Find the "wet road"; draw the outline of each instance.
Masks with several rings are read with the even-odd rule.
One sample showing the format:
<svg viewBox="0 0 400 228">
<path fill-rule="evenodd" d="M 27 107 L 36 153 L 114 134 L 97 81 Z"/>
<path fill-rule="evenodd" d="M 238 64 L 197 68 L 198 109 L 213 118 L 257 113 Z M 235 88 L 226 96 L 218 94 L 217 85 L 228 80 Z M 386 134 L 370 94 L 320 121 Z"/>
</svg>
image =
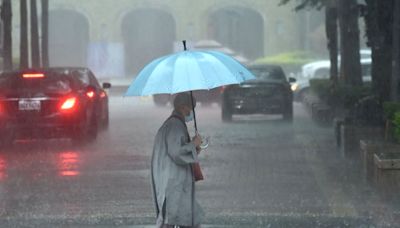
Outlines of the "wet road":
<svg viewBox="0 0 400 228">
<path fill-rule="evenodd" d="M 295 119 L 293 124 L 286 123 L 274 116 L 235 116 L 233 123 L 225 124 L 221 122 L 219 106 L 198 107 L 197 112 L 199 128 L 202 133 L 211 137 L 211 145 L 201 156 L 206 179 L 198 184 L 198 197 L 207 214 L 206 224 L 227 225 L 231 227 L 367 227 L 382 227 L 398 223 L 399 205 L 384 199 L 371 187 L 362 181 L 355 162 L 344 160 L 334 149 L 332 128 L 319 127 L 312 123 L 300 104 L 295 104 Z M 153 206 L 149 179 L 149 165 L 154 134 L 171 111 L 169 107 L 155 108 L 149 98 L 123 98 L 119 96 L 110 96 L 110 130 L 101 133 L 95 143 L 81 147 L 72 145 L 69 140 L 29 141 L 18 141 L 12 148 L 0 151 L 0 227 L 130 227 L 153 223 Z"/>
</svg>

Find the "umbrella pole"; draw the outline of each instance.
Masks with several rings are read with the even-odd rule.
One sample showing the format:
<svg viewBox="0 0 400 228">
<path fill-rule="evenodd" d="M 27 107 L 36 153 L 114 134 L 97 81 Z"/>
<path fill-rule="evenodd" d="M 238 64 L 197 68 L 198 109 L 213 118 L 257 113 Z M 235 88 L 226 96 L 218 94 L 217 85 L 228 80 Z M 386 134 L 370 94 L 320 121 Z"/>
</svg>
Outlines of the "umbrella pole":
<svg viewBox="0 0 400 228">
<path fill-rule="evenodd" d="M 193 95 L 193 93 L 194 92 L 190 91 L 191 100 L 192 104 L 192 108 L 194 121 L 194 125 L 196 134 L 198 133 L 197 126 L 197 124 L 195 110 Z M 186 40 L 181 41 L 183 42 L 184 50 L 185 52 L 187 49 L 186 44 Z"/>
<path fill-rule="evenodd" d="M 195 108 L 193 96 L 193 92 L 191 90 L 190 93 L 192 105 L 192 108 L 194 121 L 194 125 L 196 134 L 198 133 L 197 126 L 196 116 L 195 112 Z"/>
</svg>

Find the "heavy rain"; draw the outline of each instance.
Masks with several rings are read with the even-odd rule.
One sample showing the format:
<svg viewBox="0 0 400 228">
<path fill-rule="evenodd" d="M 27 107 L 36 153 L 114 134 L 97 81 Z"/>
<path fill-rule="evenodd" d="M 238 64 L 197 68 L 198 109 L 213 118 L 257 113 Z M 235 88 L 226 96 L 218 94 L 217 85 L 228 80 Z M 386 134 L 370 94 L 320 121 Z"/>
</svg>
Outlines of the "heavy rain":
<svg viewBox="0 0 400 228">
<path fill-rule="evenodd" d="M 240 227 L 400 227 L 400 91 L 400 0 L 184 0 L 1 0 L 0 57 L 0 228 L 23 228 L 28 227 L 49 228 L 58 227 L 95 228 L 201 227 L 205 228 Z"/>
</svg>

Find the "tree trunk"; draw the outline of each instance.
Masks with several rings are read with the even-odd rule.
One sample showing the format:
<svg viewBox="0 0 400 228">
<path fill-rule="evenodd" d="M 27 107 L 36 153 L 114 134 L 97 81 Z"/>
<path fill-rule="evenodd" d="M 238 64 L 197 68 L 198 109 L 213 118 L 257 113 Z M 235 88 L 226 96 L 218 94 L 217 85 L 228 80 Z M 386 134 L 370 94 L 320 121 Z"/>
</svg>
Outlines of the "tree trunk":
<svg viewBox="0 0 400 228">
<path fill-rule="evenodd" d="M 42 64 L 45 68 L 49 67 L 49 62 L 48 43 L 48 19 L 49 1 L 47 0 L 43 0 L 41 1 L 42 9 L 42 42 L 41 46 L 42 50 Z"/>
<path fill-rule="evenodd" d="M 40 61 L 39 42 L 38 23 L 37 13 L 37 9 L 36 0 L 31 0 L 31 12 L 30 10 L 31 16 L 31 49 L 32 67 L 35 68 L 39 68 L 40 66 Z"/>
<path fill-rule="evenodd" d="M 399 94 L 398 92 L 399 88 L 400 62 L 400 1 L 394 1 L 395 6 L 393 8 L 393 13 L 394 17 L 393 22 L 393 53 L 392 51 L 393 64 L 391 82 L 391 100 L 394 101 L 399 101 Z"/>
<path fill-rule="evenodd" d="M 29 68 L 29 60 L 28 39 L 28 29 L 27 8 L 27 0 L 20 0 L 20 15 L 21 19 L 20 38 L 20 69 L 25 69 Z"/>
<path fill-rule="evenodd" d="M 326 34 L 328 42 L 328 47 L 330 58 L 331 65 L 330 70 L 330 79 L 335 83 L 333 84 L 337 84 L 338 78 L 338 37 L 337 26 L 338 28 L 337 21 L 337 10 L 336 5 L 333 0 L 331 5 L 325 7 L 325 12 L 326 16 L 325 20 L 326 26 Z"/>
<path fill-rule="evenodd" d="M 341 48 L 340 50 L 341 54 L 340 65 L 340 74 L 341 78 L 347 85 L 356 86 L 362 85 L 361 67 L 360 60 L 360 43 L 358 22 L 359 12 L 356 0 L 338 0 L 338 10 L 340 30 L 340 44 Z"/>
<path fill-rule="evenodd" d="M 366 0 L 367 6 L 367 15 L 365 16 L 368 40 L 368 44 L 371 48 L 372 52 L 372 64 L 371 68 L 372 81 L 372 85 L 375 92 L 380 98 L 382 102 L 390 99 L 392 68 L 393 26 L 393 13 L 394 3 L 398 0 L 387 0 L 383 1 L 379 0 Z"/>
<path fill-rule="evenodd" d="M 3 46 L 3 52 L 4 70 L 12 70 L 13 66 L 12 59 L 12 11 L 11 0 L 4 0 L 2 1 L 1 14 L 1 18 L 3 22 L 4 29 Z"/>
</svg>

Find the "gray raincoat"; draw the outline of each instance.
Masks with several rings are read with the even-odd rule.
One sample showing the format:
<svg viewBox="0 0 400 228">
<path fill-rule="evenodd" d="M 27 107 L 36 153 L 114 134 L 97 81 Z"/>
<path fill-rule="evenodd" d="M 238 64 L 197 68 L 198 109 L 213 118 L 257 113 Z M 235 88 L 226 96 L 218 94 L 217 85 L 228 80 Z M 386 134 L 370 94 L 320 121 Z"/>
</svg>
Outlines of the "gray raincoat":
<svg viewBox="0 0 400 228">
<path fill-rule="evenodd" d="M 155 140 L 151 166 L 152 186 L 155 202 L 157 216 L 162 213 L 165 224 L 184 226 L 195 226 L 200 224 L 204 213 L 195 199 L 195 183 L 191 164 L 198 161 L 195 145 L 191 142 L 186 125 L 184 121 L 184 117 L 174 111 L 169 119 L 168 118 L 158 131 Z"/>
</svg>

